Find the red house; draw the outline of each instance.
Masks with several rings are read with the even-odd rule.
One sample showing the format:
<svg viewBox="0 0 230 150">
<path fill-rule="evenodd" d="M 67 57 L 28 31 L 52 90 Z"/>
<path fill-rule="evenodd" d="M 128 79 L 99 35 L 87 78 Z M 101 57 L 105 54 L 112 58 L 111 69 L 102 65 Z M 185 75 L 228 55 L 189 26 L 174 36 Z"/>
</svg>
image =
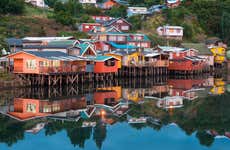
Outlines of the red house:
<svg viewBox="0 0 230 150">
<path fill-rule="evenodd" d="M 92 30 L 92 29 L 96 27 L 100 27 L 102 25 L 98 23 L 82 23 L 79 27 L 79 31 L 84 32 L 88 32 Z"/>
<path fill-rule="evenodd" d="M 202 70 L 205 64 L 205 63 L 204 59 L 198 56 L 198 51 L 194 49 L 188 49 L 173 47 L 157 47 L 164 52 L 165 52 L 169 54 L 169 61 L 170 59 L 169 66 L 169 70 L 172 71 L 181 71 L 186 73 L 186 71 L 190 71 L 188 72 Z"/>
<path fill-rule="evenodd" d="M 111 49 L 111 45 L 106 42 L 101 41 L 97 41 L 95 42 L 94 43 L 94 47 L 96 51 L 109 51 Z"/>
<path fill-rule="evenodd" d="M 128 38 L 128 40 L 127 44 L 130 45 L 131 45 L 144 48 L 150 48 L 151 46 L 151 40 L 144 34 L 130 34 Z"/>
<path fill-rule="evenodd" d="M 126 20 L 123 18 L 116 18 L 114 19 L 113 19 L 104 23 L 103 26 L 108 27 L 113 27 L 113 26 L 120 30 L 120 31 L 124 32 L 128 32 L 131 28 L 132 27 L 131 23 L 130 23 Z"/>
</svg>

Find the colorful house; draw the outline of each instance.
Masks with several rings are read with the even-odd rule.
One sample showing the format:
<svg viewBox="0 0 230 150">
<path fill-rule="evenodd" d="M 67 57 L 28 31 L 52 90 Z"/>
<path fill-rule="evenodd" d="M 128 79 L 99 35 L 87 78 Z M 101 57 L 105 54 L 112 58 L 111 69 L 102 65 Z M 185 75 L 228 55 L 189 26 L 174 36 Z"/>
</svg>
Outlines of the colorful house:
<svg viewBox="0 0 230 150">
<path fill-rule="evenodd" d="M 103 42 L 114 42 L 118 44 L 124 44 L 131 45 L 142 48 L 150 48 L 151 46 L 151 42 L 149 38 L 144 34 L 132 34 L 117 32 L 101 32 L 97 33 L 89 33 L 92 39 Z"/>
<path fill-rule="evenodd" d="M 225 62 L 226 58 L 225 57 L 226 53 L 227 45 L 223 43 L 221 39 L 217 38 L 210 38 L 208 39 L 207 39 L 205 43 L 208 48 L 209 48 L 212 53 L 214 57 L 214 60 L 215 64 L 219 64 L 221 65 Z"/>
<path fill-rule="evenodd" d="M 123 18 L 116 18 L 109 21 L 105 22 L 104 22 L 103 26 L 106 27 L 113 27 L 113 26 L 120 30 L 120 31 L 125 32 L 129 32 L 127 31 L 131 30 L 132 25 L 126 20 Z"/>
<path fill-rule="evenodd" d="M 29 3 L 33 5 L 34 6 L 43 8 L 47 8 L 49 7 L 45 4 L 45 0 L 25 0 L 26 3 Z"/>
<path fill-rule="evenodd" d="M 157 28 L 157 32 L 159 36 L 166 37 L 164 38 L 169 39 L 182 40 L 183 38 L 183 27 L 179 26 L 171 26 L 165 25 L 167 26 L 161 26 Z"/>
<path fill-rule="evenodd" d="M 132 49 L 130 50 L 118 50 L 109 52 L 104 55 L 107 55 L 112 56 L 121 60 L 121 66 L 137 66 L 143 64 L 144 60 L 144 57 L 142 53 L 136 50 L 132 50 Z M 120 65 L 119 66 L 120 68 Z"/>
<path fill-rule="evenodd" d="M 92 19 L 97 23 L 101 23 L 112 20 L 113 19 L 115 19 L 113 17 L 102 15 L 96 15 L 92 16 Z"/>
<path fill-rule="evenodd" d="M 146 66 L 162 67 L 167 68 L 169 67 L 169 55 L 166 53 L 160 53 L 155 51 L 155 52 L 151 50 L 150 51 L 146 50 L 143 51 L 144 57 L 144 61 Z"/>
<path fill-rule="evenodd" d="M 86 101 L 84 97 L 78 97 L 76 98 L 70 98 L 61 100 L 53 101 L 44 100 L 36 99 L 15 98 L 14 100 L 13 107 L 9 107 L 9 108 L 5 114 L 11 117 L 20 121 L 25 121 L 33 119 L 45 117 L 50 116 L 56 116 L 56 115 L 70 110 L 85 109 L 86 107 Z"/>
<path fill-rule="evenodd" d="M 150 13 L 146 7 L 128 7 L 127 12 L 127 17 L 130 17 L 136 15 L 145 15 L 150 14 Z"/>
<path fill-rule="evenodd" d="M 102 3 L 97 5 L 99 8 L 106 9 L 110 9 L 115 6 L 126 5 L 128 5 L 128 2 L 124 0 L 106 0 Z"/>
<path fill-rule="evenodd" d="M 97 73 L 95 74 L 100 73 L 98 74 L 103 73 L 114 73 L 118 72 L 118 61 L 120 61 L 120 60 L 114 57 L 110 56 L 104 56 L 100 55 L 102 56 L 96 56 L 98 57 L 94 58 L 94 73 Z"/>
<path fill-rule="evenodd" d="M 79 0 L 79 3 L 84 4 L 91 4 L 96 5 L 97 0 Z"/>
<path fill-rule="evenodd" d="M 169 68 L 167 68 L 171 71 L 178 71 L 188 73 L 190 73 L 194 71 L 198 71 L 203 69 L 205 65 L 205 60 L 197 55 L 198 51 L 194 49 L 188 49 L 173 47 L 165 47 L 159 46 L 158 49 L 159 49 L 165 53 L 168 53 L 169 55 Z"/>
<path fill-rule="evenodd" d="M 79 31 L 83 32 L 87 32 L 86 33 L 90 31 L 94 28 L 96 27 L 100 27 L 102 25 L 98 23 L 82 23 L 79 27 Z"/>
<path fill-rule="evenodd" d="M 178 7 L 181 3 L 182 0 L 166 0 L 166 6 L 169 8 L 173 8 Z"/>
<path fill-rule="evenodd" d="M 26 51 L 22 51 L 15 53 L 8 56 L 8 58 L 12 59 L 14 63 L 13 67 L 14 67 L 13 73 L 39 74 L 60 73 L 67 72 L 80 72 L 85 71 L 86 66 L 82 66 L 82 62 L 85 62 L 85 60 L 77 57 L 71 56 L 65 53 L 56 51 L 30 51 L 24 52 Z"/>
<path fill-rule="evenodd" d="M 199 57 L 203 58 L 205 62 L 205 65 L 208 67 L 214 67 L 214 56 L 209 48 L 203 43 L 182 43 L 182 46 L 187 49 L 194 49 L 198 51 L 198 53 Z"/>
</svg>

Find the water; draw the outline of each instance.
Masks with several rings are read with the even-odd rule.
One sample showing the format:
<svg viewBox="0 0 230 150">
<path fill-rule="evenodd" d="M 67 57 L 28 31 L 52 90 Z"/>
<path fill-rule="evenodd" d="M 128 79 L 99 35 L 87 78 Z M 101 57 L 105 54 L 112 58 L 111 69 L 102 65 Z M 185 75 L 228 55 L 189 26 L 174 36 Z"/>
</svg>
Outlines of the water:
<svg viewBox="0 0 230 150">
<path fill-rule="evenodd" d="M 220 76 L 210 76 L 206 76 L 189 78 L 181 77 L 170 79 L 165 77 L 159 78 L 139 80 L 140 79 L 130 80 L 126 79 L 101 83 L 87 84 L 70 87 L 54 87 L 50 88 L 38 87 L 31 87 L 0 91 L 0 150 L 44 150 L 48 149 L 63 150 L 74 150 L 78 149 L 87 150 L 119 150 L 128 149 L 137 150 L 141 149 L 146 150 L 152 149 L 165 150 L 171 149 L 182 150 L 229 150 L 230 146 L 230 94 L 227 88 L 227 81 Z M 129 123 L 130 119 L 143 117 L 148 120 L 146 122 L 133 124 Z M 95 125 L 82 128 L 82 123 L 95 123 Z"/>
</svg>

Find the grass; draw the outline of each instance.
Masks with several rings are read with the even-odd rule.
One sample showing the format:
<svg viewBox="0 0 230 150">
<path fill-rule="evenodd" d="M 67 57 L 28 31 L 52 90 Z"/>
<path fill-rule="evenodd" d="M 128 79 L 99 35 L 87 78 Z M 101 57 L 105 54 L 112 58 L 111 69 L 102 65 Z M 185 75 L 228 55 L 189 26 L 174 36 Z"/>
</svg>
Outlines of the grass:
<svg viewBox="0 0 230 150">
<path fill-rule="evenodd" d="M 49 9 L 44 9 L 36 7 L 30 5 L 26 5 L 24 14 L 26 15 L 24 16 L 33 17 L 45 18 L 49 18 L 53 15 L 53 11 Z"/>
</svg>

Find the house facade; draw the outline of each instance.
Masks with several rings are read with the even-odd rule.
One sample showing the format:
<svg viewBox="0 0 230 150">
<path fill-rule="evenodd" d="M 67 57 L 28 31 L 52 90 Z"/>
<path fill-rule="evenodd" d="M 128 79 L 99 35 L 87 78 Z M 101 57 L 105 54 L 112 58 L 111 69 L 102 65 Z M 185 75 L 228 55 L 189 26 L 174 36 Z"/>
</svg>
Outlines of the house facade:
<svg viewBox="0 0 230 150">
<path fill-rule="evenodd" d="M 97 23 L 101 23 L 112 20 L 113 19 L 115 19 L 113 17 L 102 15 L 94 15 L 96 16 L 92 16 L 92 19 Z"/>
<path fill-rule="evenodd" d="M 97 0 L 79 0 L 79 3 L 84 4 L 94 4 L 94 6 L 97 2 Z"/>
<path fill-rule="evenodd" d="M 182 40 L 183 36 L 183 27 L 177 26 L 161 26 L 163 27 L 158 27 L 157 30 L 158 35 L 167 38 L 165 39 L 169 39 Z"/>
<path fill-rule="evenodd" d="M 128 7 L 127 12 L 127 17 L 130 17 L 136 15 L 145 15 L 150 14 L 150 13 L 146 7 Z"/>
<path fill-rule="evenodd" d="M 44 0 L 25 0 L 26 3 L 29 3 L 33 5 L 34 6 L 44 8 L 48 8 L 48 6 L 46 5 Z"/>
<path fill-rule="evenodd" d="M 82 23 L 79 27 L 79 31 L 83 32 L 87 32 L 86 33 L 90 31 L 96 27 L 100 27 L 102 25 L 98 23 Z"/>
<path fill-rule="evenodd" d="M 103 26 L 106 27 L 115 27 L 119 30 L 123 32 L 129 32 L 127 31 L 131 30 L 132 25 L 126 20 L 123 18 L 115 18 L 117 19 L 113 19 L 104 23 Z"/>
<path fill-rule="evenodd" d="M 177 7 L 181 4 L 181 0 L 166 0 L 166 6 L 169 8 L 173 8 Z"/>
</svg>

